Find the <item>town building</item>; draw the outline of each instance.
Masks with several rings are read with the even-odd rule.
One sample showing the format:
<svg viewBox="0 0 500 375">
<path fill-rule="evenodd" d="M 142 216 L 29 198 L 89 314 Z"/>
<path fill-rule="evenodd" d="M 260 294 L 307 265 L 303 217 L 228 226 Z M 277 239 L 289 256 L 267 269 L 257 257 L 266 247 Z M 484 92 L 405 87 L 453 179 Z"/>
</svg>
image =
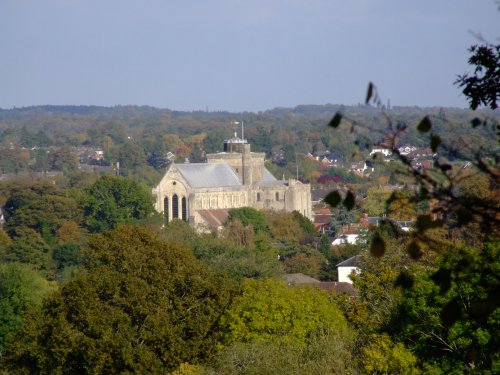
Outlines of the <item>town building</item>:
<svg viewBox="0 0 500 375">
<path fill-rule="evenodd" d="M 382 147 L 376 147 L 372 149 L 370 153 L 370 156 L 377 154 L 381 154 L 385 157 L 391 156 L 392 155 L 392 151 L 390 149 Z"/>
<path fill-rule="evenodd" d="M 295 179 L 283 180 L 277 180 L 264 165 L 265 154 L 252 152 L 250 146 L 245 139 L 239 138 L 235 133 L 234 137 L 224 142 L 224 152 L 212 154 L 207 154 L 207 163 L 197 163 L 171 164 L 160 182 L 153 190 L 156 210 L 164 214 L 167 223 L 174 219 L 182 219 L 198 230 L 203 231 L 215 227 L 220 227 L 226 218 L 230 209 L 244 207 L 250 207 L 258 209 L 297 211 L 306 217 L 312 220 L 311 190 L 309 184 L 305 184 Z"/>
<path fill-rule="evenodd" d="M 357 264 L 360 258 L 360 255 L 356 255 L 338 264 L 337 263 L 338 278 L 338 282 L 343 282 L 352 284 L 351 276 L 353 272 L 359 275 L 360 270 Z"/>
</svg>

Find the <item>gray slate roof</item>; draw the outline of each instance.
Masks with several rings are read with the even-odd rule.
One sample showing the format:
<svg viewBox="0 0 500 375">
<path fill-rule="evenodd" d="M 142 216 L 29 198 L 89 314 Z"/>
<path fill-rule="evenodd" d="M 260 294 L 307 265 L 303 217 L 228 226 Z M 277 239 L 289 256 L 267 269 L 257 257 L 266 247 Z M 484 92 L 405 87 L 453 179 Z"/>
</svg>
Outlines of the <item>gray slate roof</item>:
<svg viewBox="0 0 500 375">
<path fill-rule="evenodd" d="M 270 182 L 273 181 L 273 182 L 278 180 L 271 174 L 271 173 L 268 169 L 264 167 L 263 180 L 264 181 Z"/>
<path fill-rule="evenodd" d="M 192 163 L 190 164 L 175 164 L 176 167 L 191 187 L 195 188 L 210 187 L 218 187 L 243 186 L 239 178 L 233 170 L 228 164 L 220 163 Z"/>
<path fill-rule="evenodd" d="M 255 183 L 256 186 L 261 187 L 268 187 L 283 186 L 284 182 L 282 181 L 277 180 L 270 172 L 267 168 L 264 167 L 263 175 L 263 179 L 260 181 Z"/>
<path fill-rule="evenodd" d="M 356 267 L 358 259 L 361 256 L 357 255 L 343 261 L 339 263 L 335 266 L 340 267 Z"/>
</svg>

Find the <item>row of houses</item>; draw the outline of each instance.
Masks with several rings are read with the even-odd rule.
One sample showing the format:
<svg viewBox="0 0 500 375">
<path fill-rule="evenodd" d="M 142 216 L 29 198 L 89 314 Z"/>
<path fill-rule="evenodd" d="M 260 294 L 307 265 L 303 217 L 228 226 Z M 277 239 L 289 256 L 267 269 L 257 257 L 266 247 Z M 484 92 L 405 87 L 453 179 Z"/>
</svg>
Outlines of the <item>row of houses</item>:
<svg viewBox="0 0 500 375">
<path fill-rule="evenodd" d="M 340 157 L 329 152 L 329 151 L 318 153 L 308 153 L 306 158 L 320 163 L 323 168 L 342 168 L 359 176 L 364 176 L 374 171 L 374 167 L 370 160 L 347 163 L 342 163 Z M 435 155 L 430 148 L 418 148 L 414 146 L 405 145 L 398 148 L 398 153 L 411 161 L 413 167 L 419 169 L 424 169 L 432 166 Z M 380 147 L 373 147 L 369 154 L 373 159 L 377 158 L 377 155 L 381 155 L 383 161 L 388 162 L 394 160 L 393 153 L 391 149 Z"/>
</svg>

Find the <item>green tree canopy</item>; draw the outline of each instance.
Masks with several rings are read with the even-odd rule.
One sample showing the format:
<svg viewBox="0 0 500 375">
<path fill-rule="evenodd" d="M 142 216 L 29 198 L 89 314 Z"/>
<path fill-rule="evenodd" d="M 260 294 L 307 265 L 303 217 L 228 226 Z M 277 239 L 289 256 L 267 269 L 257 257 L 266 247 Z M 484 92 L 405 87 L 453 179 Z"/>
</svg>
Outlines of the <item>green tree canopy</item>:
<svg viewBox="0 0 500 375">
<path fill-rule="evenodd" d="M 38 233 L 31 229 L 23 227 L 20 227 L 16 229 L 14 240 L 10 244 L 0 261 L 15 262 L 28 264 L 34 269 L 41 271 L 46 277 L 50 278 L 54 277 L 55 264 L 52 258 L 52 249 L 43 239 Z"/>
<path fill-rule="evenodd" d="M 196 256 L 202 261 L 214 269 L 225 273 L 238 280 L 245 278 L 254 278 L 275 277 L 283 274 L 282 265 L 278 258 L 278 253 L 276 249 L 271 247 L 257 248 L 243 247 L 235 245 L 232 241 L 216 238 L 212 238 L 203 236 L 198 240 L 193 249 Z"/>
<path fill-rule="evenodd" d="M 355 223 L 359 221 L 359 212 L 353 209 L 349 210 L 343 205 L 339 205 L 332 209 L 332 215 L 331 224 L 335 234 L 337 236 L 341 235 L 343 226 L 347 224 Z"/>
<path fill-rule="evenodd" d="M 368 344 L 362 348 L 362 367 L 365 373 L 370 374 L 399 374 L 416 375 L 421 373 L 417 367 L 417 358 L 401 343 L 393 343 L 389 335 L 385 334 L 380 335 L 374 334 L 370 336 Z"/>
<path fill-rule="evenodd" d="M 147 165 L 146 155 L 143 148 L 134 142 L 131 141 L 123 145 L 119 146 L 118 156 L 118 160 L 121 168 L 133 169 L 143 167 Z"/>
<path fill-rule="evenodd" d="M 0 263 L 0 357 L 4 349 L 7 334 L 14 331 L 22 322 L 22 315 L 28 308 L 36 306 L 40 304 L 44 295 L 51 290 L 55 290 L 55 286 L 27 265 L 18 263 Z"/>
<path fill-rule="evenodd" d="M 362 204 L 365 211 L 367 211 L 370 216 L 382 216 L 388 214 L 387 203 L 388 200 L 391 195 L 391 191 L 383 188 L 372 187 L 368 189 L 366 201 Z"/>
<path fill-rule="evenodd" d="M 73 221 L 77 222 L 81 221 L 81 211 L 78 207 L 77 202 L 62 190 L 48 183 L 38 183 L 31 185 L 15 185 L 11 190 L 8 199 L 5 204 L 5 209 L 7 216 L 6 230 L 13 236 L 17 228 L 22 227 L 26 227 L 32 229 L 41 234 L 44 239 L 50 242 L 55 237 L 56 231 L 68 221 Z"/>
<path fill-rule="evenodd" d="M 76 171 L 78 167 L 79 162 L 78 157 L 69 147 L 62 147 L 54 152 L 51 157 L 51 165 L 52 169 L 56 170 L 60 170 L 66 173 Z"/>
<path fill-rule="evenodd" d="M 232 209 L 229 212 L 228 222 L 237 219 L 246 227 L 250 225 L 253 227 L 255 233 L 264 232 L 268 232 L 268 228 L 267 219 L 265 214 L 253 208 L 247 207 L 238 208 Z"/>
<path fill-rule="evenodd" d="M 88 260 L 85 264 L 85 271 L 79 273 L 62 287 L 61 291 L 48 299 L 41 310 L 30 311 L 19 334 L 20 339 L 11 342 L 5 354 L 1 359 L 3 366 L 11 371 L 23 373 L 55 373 L 68 374 L 92 372 L 98 374 L 121 373 L 167 373 L 183 362 L 195 362 L 210 356 L 215 350 L 217 329 L 220 316 L 230 303 L 233 289 L 227 279 L 205 268 L 182 246 L 163 243 L 155 232 L 137 227 L 121 226 L 105 235 L 96 235 L 91 240 L 87 252 Z"/>
<path fill-rule="evenodd" d="M 213 234 L 201 234 L 197 233 L 183 220 L 175 219 L 170 222 L 169 225 L 162 229 L 161 234 L 162 238 L 167 242 L 181 244 L 192 249 L 194 255 L 198 259 L 215 270 L 225 273 L 233 278 L 240 280 L 244 278 L 251 278 L 274 277 L 282 274 L 282 270 L 281 263 L 278 259 L 278 254 L 276 249 L 269 246 L 249 247 L 238 245 L 235 238 L 227 238 L 214 236 Z M 253 236 L 252 228 L 249 227 L 244 230 L 245 233 L 252 232 L 250 236 Z M 231 223 L 242 226 L 238 219 Z M 227 227 L 224 236 L 228 235 Z"/>
<path fill-rule="evenodd" d="M 101 232 L 106 230 L 115 228 L 118 224 L 125 223 L 132 223 L 144 219 L 153 214 L 153 201 L 151 193 L 142 185 L 132 180 L 121 177 L 107 175 L 102 177 L 98 180 L 90 187 L 85 190 L 86 194 L 81 199 L 81 205 L 84 211 L 87 228 L 92 232 Z"/>
<path fill-rule="evenodd" d="M 425 364 L 428 369 L 433 369 L 434 373 L 466 373 L 470 372 L 495 373 L 500 370 L 500 303 L 499 295 L 500 285 L 500 241 L 497 239 L 486 243 L 483 249 L 466 247 L 449 249 L 440 256 L 437 263 L 439 267 L 422 269 L 416 274 L 414 287 L 405 292 L 392 328 L 396 330 L 395 335 L 404 340 Z"/>
<path fill-rule="evenodd" d="M 313 222 L 309 219 L 301 214 L 301 213 L 297 211 L 293 211 L 292 213 L 295 220 L 298 222 L 304 236 L 314 236 L 318 234 L 318 232 Z"/>
<path fill-rule="evenodd" d="M 322 335 L 314 335 L 308 339 L 306 344 L 294 342 L 284 339 L 268 342 L 236 343 L 225 348 L 218 353 L 213 364 L 213 368 L 216 374 L 235 375 L 274 375 L 278 374 L 297 375 L 342 374 L 356 374 L 352 342 L 348 337 L 339 338 L 336 333 L 327 333 Z M 182 373 L 174 375 L 200 375 L 206 372 L 200 373 Z"/>
<path fill-rule="evenodd" d="M 224 315 L 222 332 L 223 342 L 227 344 L 235 342 L 268 342 L 284 338 L 293 341 L 305 342 L 306 337 L 327 332 L 335 332 L 342 336 L 347 330 L 346 321 L 341 312 L 325 291 L 312 288 L 299 288 L 286 286 L 285 282 L 271 279 L 261 280 L 254 280 L 248 279 L 244 281 L 242 294 L 234 299 L 232 306 Z"/>
</svg>

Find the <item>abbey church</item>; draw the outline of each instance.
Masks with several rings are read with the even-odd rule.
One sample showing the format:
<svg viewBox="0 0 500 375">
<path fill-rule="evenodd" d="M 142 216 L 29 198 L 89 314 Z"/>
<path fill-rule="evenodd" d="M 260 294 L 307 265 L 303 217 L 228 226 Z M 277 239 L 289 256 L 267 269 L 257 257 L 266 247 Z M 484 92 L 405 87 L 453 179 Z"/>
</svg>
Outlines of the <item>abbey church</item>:
<svg viewBox="0 0 500 375">
<path fill-rule="evenodd" d="M 224 152 L 207 155 L 207 163 L 199 163 L 171 164 L 161 181 L 153 190 L 156 210 L 164 214 L 166 222 L 176 218 L 187 221 L 190 225 L 199 230 L 203 230 L 220 227 L 227 218 L 229 210 L 233 208 L 250 207 L 257 209 L 297 211 L 311 220 L 312 214 L 310 185 L 291 178 L 286 181 L 276 179 L 264 166 L 264 153 L 251 152 L 250 146 L 245 139 L 240 138 L 235 135 L 232 139 L 224 141 Z"/>
</svg>

